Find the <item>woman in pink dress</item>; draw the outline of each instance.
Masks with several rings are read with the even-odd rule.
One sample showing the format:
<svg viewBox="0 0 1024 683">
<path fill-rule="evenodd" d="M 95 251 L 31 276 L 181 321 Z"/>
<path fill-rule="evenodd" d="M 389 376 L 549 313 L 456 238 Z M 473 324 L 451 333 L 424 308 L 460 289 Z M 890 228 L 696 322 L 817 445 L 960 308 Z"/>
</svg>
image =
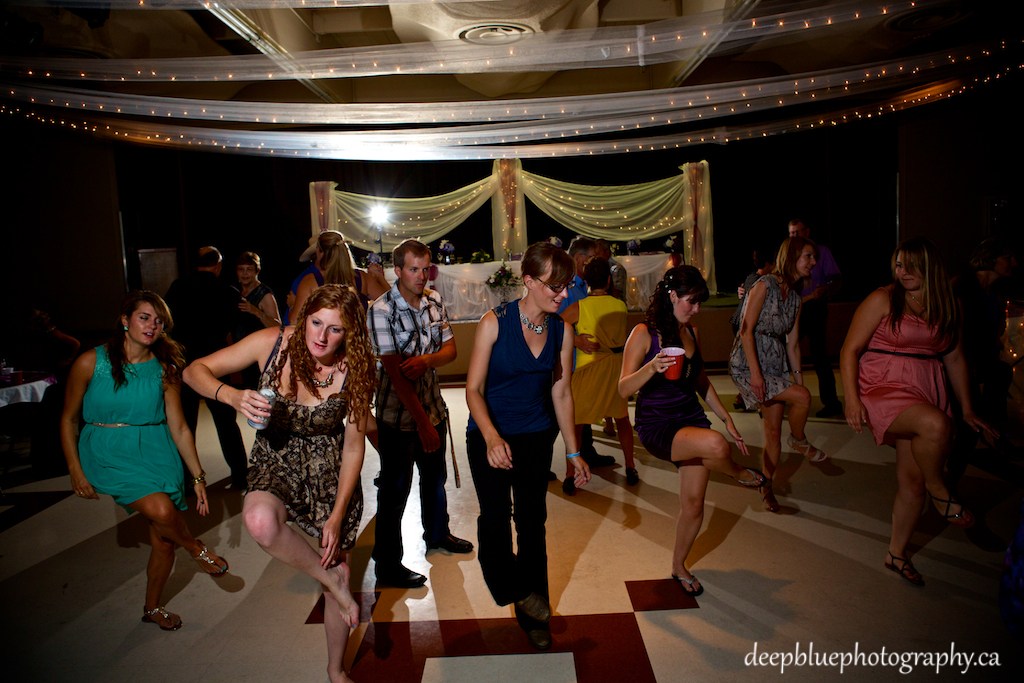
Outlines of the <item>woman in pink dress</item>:
<svg viewBox="0 0 1024 683">
<path fill-rule="evenodd" d="M 891 258 L 894 283 L 871 293 L 856 311 L 841 353 L 841 371 L 846 400 L 846 420 L 858 434 L 867 423 L 877 444 L 894 445 L 896 450 L 897 492 L 893 509 L 893 529 L 885 566 L 915 585 L 925 584 L 908 557 L 907 544 L 916 525 L 927 493 L 941 515 L 956 527 L 968 528 L 974 524 L 973 514 L 952 497 L 943 478 L 943 466 L 951 448 L 953 425 L 949 398 L 946 387 L 946 377 L 963 409 L 964 422 L 977 431 L 984 430 L 994 436 L 994 430 L 974 414 L 971 404 L 966 365 L 959 341 L 961 317 L 937 247 L 929 239 L 921 237 L 901 242 Z"/>
</svg>

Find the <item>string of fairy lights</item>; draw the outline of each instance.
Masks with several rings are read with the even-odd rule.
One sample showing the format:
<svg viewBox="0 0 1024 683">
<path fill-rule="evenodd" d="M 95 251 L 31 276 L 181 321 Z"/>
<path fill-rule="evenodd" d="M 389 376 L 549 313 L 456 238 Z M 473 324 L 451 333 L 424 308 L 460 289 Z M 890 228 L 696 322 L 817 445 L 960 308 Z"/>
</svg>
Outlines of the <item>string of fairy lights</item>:
<svg viewBox="0 0 1024 683">
<path fill-rule="evenodd" d="M 265 54 L 190 58 L 130 59 L 45 58 L 6 56 L 0 62 L 0 74 L 23 79 L 131 82 L 257 81 L 299 79 L 312 80 L 408 74 L 442 74 L 515 72 L 527 70 L 561 70 L 638 66 L 685 61 L 697 50 L 716 44 L 715 53 L 770 39 L 777 39 L 810 31 L 827 31 L 847 22 L 879 21 L 896 14 L 942 4 L 945 0 L 853 0 L 729 22 L 718 22 L 720 13 L 658 21 L 636 26 L 615 26 L 534 33 L 508 45 L 484 45 L 455 40 L 353 48 L 341 48 L 289 53 L 275 60 Z M 268 54 L 278 53 L 277 45 L 266 45 Z M 259 36 L 245 35 L 251 44 L 260 42 Z"/>
<path fill-rule="evenodd" d="M 1004 42 L 966 46 L 916 57 L 857 66 L 723 84 L 592 96 L 504 100 L 485 102 L 378 104 L 308 104 L 218 101 L 134 95 L 19 82 L 0 82 L 0 95 L 8 100 L 124 116 L 158 117 L 166 119 L 239 122 L 261 127 L 327 124 L 342 126 L 479 123 L 480 128 L 463 127 L 457 134 L 443 133 L 446 137 L 461 137 L 465 144 L 498 143 L 555 136 L 605 133 L 650 126 L 684 123 L 726 114 L 735 114 L 870 93 L 889 87 L 895 78 L 912 83 L 915 79 L 936 78 L 935 72 L 965 72 L 977 68 L 977 62 L 1006 49 Z M 493 131 L 488 138 L 471 137 L 476 131 Z"/>
<path fill-rule="evenodd" d="M 49 126 L 87 132 L 102 137 L 149 145 L 301 158 L 346 160 L 484 160 L 618 154 L 671 149 L 706 143 L 720 144 L 802 130 L 808 130 L 871 118 L 950 97 L 1020 69 L 1021 64 L 1004 67 L 986 75 L 949 79 L 911 89 L 873 104 L 844 108 L 824 114 L 799 116 L 743 125 L 722 126 L 666 135 L 625 139 L 586 141 L 564 141 L 560 135 L 557 140 L 538 144 L 490 144 L 470 145 L 449 133 L 449 139 L 413 144 L 412 140 L 423 132 L 397 131 L 383 139 L 370 140 L 365 133 L 246 131 L 201 128 L 105 118 L 79 117 L 78 112 L 50 113 L 45 109 L 0 103 L 0 113 Z"/>
<path fill-rule="evenodd" d="M 319 9 L 377 7 L 391 5 L 420 4 L 448 4 L 468 2 L 479 2 L 479 0 L 225 0 L 221 2 L 213 2 L 205 0 L 18 0 L 18 5 L 75 8 L 106 8 L 124 10 L 171 10 L 192 10 L 215 7 L 238 9 Z"/>
</svg>

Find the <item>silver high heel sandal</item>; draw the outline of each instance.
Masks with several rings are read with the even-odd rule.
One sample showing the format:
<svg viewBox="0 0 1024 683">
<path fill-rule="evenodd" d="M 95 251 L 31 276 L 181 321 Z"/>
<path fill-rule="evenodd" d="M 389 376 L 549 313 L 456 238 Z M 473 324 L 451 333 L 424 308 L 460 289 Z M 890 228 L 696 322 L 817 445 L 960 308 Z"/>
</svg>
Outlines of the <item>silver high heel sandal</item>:
<svg viewBox="0 0 1024 683">
<path fill-rule="evenodd" d="M 791 433 L 787 440 L 788 445 L 814 463 L 824 461 L 828 457 L 825 452 L 810 444 L 806 437 L 801 440 L 796 440 Z"/>
</svg>

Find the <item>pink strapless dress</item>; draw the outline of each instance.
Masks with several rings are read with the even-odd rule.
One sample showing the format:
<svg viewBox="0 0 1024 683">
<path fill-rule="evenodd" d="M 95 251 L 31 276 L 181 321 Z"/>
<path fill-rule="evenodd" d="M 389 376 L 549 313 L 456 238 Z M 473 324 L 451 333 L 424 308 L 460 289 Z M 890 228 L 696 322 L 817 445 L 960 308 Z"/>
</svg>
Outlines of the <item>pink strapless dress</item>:
<svg viewBox="0 0 1024 683">
<path fill-rule="evenodd" d="M 871 430 L 877 444 L 895 445 L 895 438 L 885 433 L 897 417 L 910 407 L 921 404 L 934 405 L 952 417 L 944 367 L 940 355 L 950 345 L 947 338 L 937 336 L 924 320 L 905 313 L 898 335 L 893 335 L 887 315 L 875 330 L 859 362 L 859 383 L 860 398 L 867 411 Z"/>
</svg>

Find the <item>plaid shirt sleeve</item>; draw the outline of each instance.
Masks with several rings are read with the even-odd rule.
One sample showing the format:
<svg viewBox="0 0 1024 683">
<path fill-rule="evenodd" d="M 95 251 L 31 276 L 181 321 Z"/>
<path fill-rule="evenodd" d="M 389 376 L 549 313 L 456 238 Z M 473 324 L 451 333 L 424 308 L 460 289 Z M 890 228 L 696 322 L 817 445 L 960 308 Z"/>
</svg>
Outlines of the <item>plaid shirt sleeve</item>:
<svg viewBox="0 0 1024 683">
<path fill-rule="evenodd" d="M 392 311 L 388 301 L 390 297 L 386 294 L 371 306 L 367 320 L 372 343 L 378 356 L 394 355 L 399 352 L 391 321 L 391 315 Z"/>
<path fill-rule="evenodd" d="M 432 292 L 432 296 L 438 303 L 440 310 L 441 334 L 441 342 L 443 343 L 454 338 L 454 334 L 452 330 L 446 306 L 438 293 L 436 291 Z"/>
</svg>

